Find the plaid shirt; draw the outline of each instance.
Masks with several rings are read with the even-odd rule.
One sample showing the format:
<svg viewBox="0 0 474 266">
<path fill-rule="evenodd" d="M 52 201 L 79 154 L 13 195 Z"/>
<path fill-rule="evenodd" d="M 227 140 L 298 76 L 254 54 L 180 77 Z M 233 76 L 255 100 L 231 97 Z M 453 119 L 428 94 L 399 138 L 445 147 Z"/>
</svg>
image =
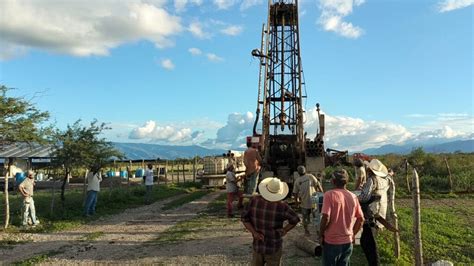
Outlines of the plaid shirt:
<svg viewBox="0 0 474 266">
<path fill-rule="evenodd" d="M 260 196 L 253 196 L 246 209 L 243 213 L 241 218 L 242 222 L 247 222 L 252 224 L 256 232 L 264 234 L 264 241 L 258 241 L 254 239 L 253 243 L 253 247 L 256 252 L 262 254 L 273 254 L 282 248 L 282 236 L 277 230 L 283 228 L 283 224 L 287 219 L 290 224 L 297 224 L 300 220 L 297 214 L 289 207 L 287 203 L 281 201 L 277 202 L 271 202 L 266 200 Z"/>
</svg>

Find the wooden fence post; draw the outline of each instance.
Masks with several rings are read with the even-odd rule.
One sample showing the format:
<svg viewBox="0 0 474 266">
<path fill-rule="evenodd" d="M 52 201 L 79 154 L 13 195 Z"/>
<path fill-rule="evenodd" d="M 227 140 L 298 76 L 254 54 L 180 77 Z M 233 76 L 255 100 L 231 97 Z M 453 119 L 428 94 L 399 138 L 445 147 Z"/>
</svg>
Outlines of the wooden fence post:
<svg viewBox="0 0 474 266">
<path fill-rule="evenodd" d="M 412 192 L 411 191 L 410 188 L 409 177 L 408 172 L 409 164 L 407 159 L 405 159 L 405 167 L 406 173 L 405 171 L 406 175 L 406 182 L 408 193 Z"/>
<path fill-rule="evenodd" d="M 412 181 L 413 187 L 412 191 L 414 208 L 414 226 L 413 231 L 414 229 L 415 245 L 415 266 L 423 266 L 423 253 L 422 244 L 421 227 L 420 196 L 419 181 L 419 177 L 415 168 L 413 171 L 413 179 Z"/>
<path fill-rule="evenodd" d="M 182 164 L 183 168 L 183 183 L 186 183 L 186 174 L 185 163 L 183 160 Z"/>
<path fill-rule="evenodd" d="M 449 183 L 450 192 L 454 191 L 453 190 L 453 183 L 451 171 L 447 160 L 447 157 L 444 157 L 444 159 L 448 173 Z"/>
<path fill-rule="evenodd" d="M 165 166 L 165 184 L 167 184 L 168 178 L 167 174 L 168 170 L 168 162 L 166 159 Z"/>
<path fill-rule="evenodd" d="M 196 157 L 194 157 L 193 164 L 193 182 L 196 182 Z"/>
<path fill-rule="evenodd" d="M 172 179 L 172 183 L 174 183 L 174 161 L 172 161 L 171 172 Z"/>
</svg>

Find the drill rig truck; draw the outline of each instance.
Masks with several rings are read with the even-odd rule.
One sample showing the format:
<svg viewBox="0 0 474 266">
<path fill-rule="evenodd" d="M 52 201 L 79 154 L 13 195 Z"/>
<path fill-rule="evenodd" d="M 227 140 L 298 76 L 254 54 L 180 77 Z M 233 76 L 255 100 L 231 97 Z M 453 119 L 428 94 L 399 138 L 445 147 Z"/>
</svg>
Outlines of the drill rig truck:
<svg viewBox="0 0 474 266">
<path fill-rule="evenodd" d="M 309 173 L 321 178 L 324 172 L 324 159 L 325 155 L 323 138 L 324 134 L 324 114 L 320 114 L 319 103 L 317 107 L 319 124 L 316 136 L 312 139 L 308 138 L 304 128 L 305 112 L 303 102 L 307 97 L 305 91 L 301 58 L 299 26 L 298 19 L 298 0 L 268 0 L 268 21 L 262 26 L 261 48 L 252 50 L 252 55 L 260 60 L 259 68 L 258 97 L 255 123 L 253 127 L 253 137 L 248 137 L 247 141 L 257 142 L 263 159 L 262 172 L 262 178 L 273 176 L 287 182 L 291 189 L 294 180 L 297 175 L 297 169 L 298 165 L 304 165 Z"/>
</svg>

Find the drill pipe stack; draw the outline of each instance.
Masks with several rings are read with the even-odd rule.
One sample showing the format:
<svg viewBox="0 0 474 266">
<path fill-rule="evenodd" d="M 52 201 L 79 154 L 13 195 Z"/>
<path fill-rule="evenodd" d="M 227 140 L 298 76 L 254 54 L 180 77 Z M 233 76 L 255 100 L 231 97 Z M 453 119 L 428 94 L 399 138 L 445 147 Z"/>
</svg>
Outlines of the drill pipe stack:
<svg viewBox="0 0 474 266">
<path fill-rule="evenodd" d="M 320 157 L 324 156 L 325 152 L 324 151 L 324 141 L 320 138 L 316 137 L 314 141 L 312 140 L 307 139 L 305 143 L 306 147 L 306 156 L 311 157 Z"/>
</svg>

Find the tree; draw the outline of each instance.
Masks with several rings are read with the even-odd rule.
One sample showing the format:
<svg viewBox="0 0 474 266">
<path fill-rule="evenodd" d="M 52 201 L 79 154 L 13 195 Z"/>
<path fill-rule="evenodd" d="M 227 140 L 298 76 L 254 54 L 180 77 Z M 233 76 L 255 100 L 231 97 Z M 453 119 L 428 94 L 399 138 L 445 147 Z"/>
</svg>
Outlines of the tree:
<svg viewBox="0 0 474 266">
<path fill-rule="evenodd" d="M 56 148 L 53 154 L 55 158 L 53 163 L 57 166 L 63 167 L 64 171 L 64 177 L 61 189 L 61 200 L 64 205 L 65 199 L 65 187 L 69 176 L 73 169 L 84 167 L 88 169 L 99 169 L 105 166 L 113 157 L 122 158 L 124 157 L 122 153 L 115 149 L 111 143 L 100 137 L 101 133 L 105 130 L 109 129 L 104 122 L 99 124 L 97 120 L 92 121 L 89 126 L 81 126 L 81 120 L 77 120 L 72 126 L 68 125 L 66 130 L 62 131 L 58 129 L 55 135 L 55 144 Z"/>
<path fill-rule="evenodd" d="M 39 110 L 28 100 L 22 97 L 11 97 L 6 94 L 12 89 L 0 84 L 0 150 L 4 149 L 9 145 L 16 143 L 29 143 L 27 144 L 37 143 L 41 144 L 47 142 L 51 127 L 47 126 L 42 126 L 44 122 L 48 120 L 49 116 L 49 112 L 44 112 Z M 10 215 L 9 205 L 8 182 L 11 166 L 13 163 L 13 158 L 7 158 L 7 174 L 5 178 L 4 194 L 5 200 L 5 221 L 4 226 L 6 229 L 9 225 Z"/>
</svg>

